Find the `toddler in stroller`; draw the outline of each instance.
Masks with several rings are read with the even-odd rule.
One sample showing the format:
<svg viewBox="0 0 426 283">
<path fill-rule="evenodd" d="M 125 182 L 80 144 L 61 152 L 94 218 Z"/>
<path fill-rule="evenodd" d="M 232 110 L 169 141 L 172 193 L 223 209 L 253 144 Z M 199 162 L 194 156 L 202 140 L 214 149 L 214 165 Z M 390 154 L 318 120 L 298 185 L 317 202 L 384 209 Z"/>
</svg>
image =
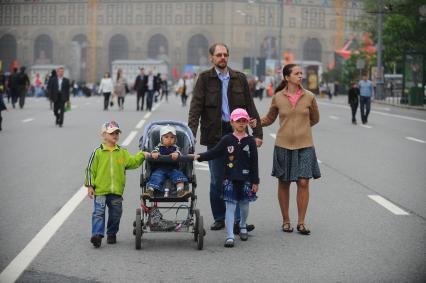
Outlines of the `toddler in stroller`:
<svg viewBox="0 0 426 283">
<path fill-rule="evenodd" d="M 133 224 L 134 228 L 135 242 L 136 249 L 141 249 L 142 233 L 163 232 L 185 232 L 192 233 L 198 249 L 202 250 L 205 231 L 203 225 L 203 218 L 196 206 L 197 197 L 196 192 L 197 183 L 193 165 L 194 159 L 195 140 L 191 130 L 185 123 L 167 120 L 153 122 L 145 127 L 144 133 L 140 140 L 140 148 L 147 152 L 151 152 L 151 156 L 147 157 L 141 172 L 141 181 L 140 208 L 136 208 L 136 218 Z M 167 219 L 166 213 L 175 212 L 174 220 Z"/>
<path fill-rule="evenodd" d="M 183 198 L 185 197 L 189 197 L 191 193 L 188 187 L 184 188 L 184 183 L 189 181 L 183 172 L 179 170 L 179 164 L 177 163 L 163 162 L 153 163 L 151 169 L 152 173 L 147 184 L 147 188 L 142 196 L 145 198 L 154 198 L 154 191 L 160 191 L 164 193 L 164 197 L 169 197 L 170 195 L 169 188 L 163 186 L 166 178 L 170 178 L 172 182 L 176 187 L 176 191 L 177 197 Z M 160 142 L 151 153 L 151 157 L 155 160 L 158 160 L 159 156 L 165 156 L 169 155 L 172 160 L 177 160 L 181 153 L 178 146 L 176 144 L 177 140 L 176 133 L 176 129 L 170 125 L 165 125 L 160 127 Z"/>
</svg>

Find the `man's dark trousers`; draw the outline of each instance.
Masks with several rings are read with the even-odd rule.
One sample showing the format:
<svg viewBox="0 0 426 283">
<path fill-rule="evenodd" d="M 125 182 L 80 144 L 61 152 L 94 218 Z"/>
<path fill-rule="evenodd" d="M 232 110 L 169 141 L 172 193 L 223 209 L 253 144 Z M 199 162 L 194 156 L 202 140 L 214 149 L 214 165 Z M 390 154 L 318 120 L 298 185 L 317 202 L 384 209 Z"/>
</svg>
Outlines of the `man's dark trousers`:
<svg viewBox="0 0 426 283">
<path fill-rule="evenodd" d="M 137 93 L 137 110 L 143 110 L 144 106 L 145 96 L 145 90 L 141 91 L 143 90 L 138 90 Z M 140 105 L 140 101 L 141 99 L 141 103 Z"/>
<path fill-rule="evenodd" d="M 150 112 L 151 111 L 153 102 L 154 90 L 148 90 L 147 93 L 147 108 Z"/>
<path fill-rule="evenodd" d="M 56 118 L 56 124 L 62 126 L 63 124 L 64 118 L 65 102 L 58 100 L 58 101 L 54 103 L 54 114 Z"/>
<path fill-rule="evenodd" d="M 360 96 L 360 108 L 362 123 L 367 123 L 370 110 L 371 102 L 371 97 L 364 96 Z"/>
</svg>

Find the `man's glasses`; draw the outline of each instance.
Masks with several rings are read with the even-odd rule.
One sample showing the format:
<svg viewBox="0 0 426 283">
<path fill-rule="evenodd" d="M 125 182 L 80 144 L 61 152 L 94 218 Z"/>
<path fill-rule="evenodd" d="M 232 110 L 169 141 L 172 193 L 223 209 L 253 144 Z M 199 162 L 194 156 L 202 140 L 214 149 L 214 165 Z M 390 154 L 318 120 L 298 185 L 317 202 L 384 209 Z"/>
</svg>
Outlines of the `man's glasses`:
<svg viewBox="0 0 426 283">
<path fill-rule="evenodd" d="M 217 53 L 219 54 L 215 54 L 214 56 L 220 58 L 221 57 L 225 57 L 226 59 L 229 55 L 226 53 Z"/>
</svg>

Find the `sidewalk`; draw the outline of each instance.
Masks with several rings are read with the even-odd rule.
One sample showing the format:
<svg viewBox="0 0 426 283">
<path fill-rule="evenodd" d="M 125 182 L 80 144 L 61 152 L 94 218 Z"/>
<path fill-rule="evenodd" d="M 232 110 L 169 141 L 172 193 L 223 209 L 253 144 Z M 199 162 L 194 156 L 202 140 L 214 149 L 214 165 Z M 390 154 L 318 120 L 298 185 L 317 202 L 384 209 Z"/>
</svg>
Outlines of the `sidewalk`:
<svg viewBox="0 0 426 283">
<path fill-rule="evenodd" d="M 406 109 L 419 110 L 426 111 L 426 105 L 420 106 L 413 106 L 402 104 L 394 104 L 387 102 L 373 99 L 372 101 L 372 105 L 376 104 L 377 105 L 383 105 L 390 106 L 398 108 Z M 318 101 L 337 103 L 336 104 L 348 105 L 347 102 L 347 95 L 343 94 L 340 95 L 335 96 L 334 95 L 332 100 L 329 100 L 328 97 L 321 98 L 317 96 Z"/>
</svg>

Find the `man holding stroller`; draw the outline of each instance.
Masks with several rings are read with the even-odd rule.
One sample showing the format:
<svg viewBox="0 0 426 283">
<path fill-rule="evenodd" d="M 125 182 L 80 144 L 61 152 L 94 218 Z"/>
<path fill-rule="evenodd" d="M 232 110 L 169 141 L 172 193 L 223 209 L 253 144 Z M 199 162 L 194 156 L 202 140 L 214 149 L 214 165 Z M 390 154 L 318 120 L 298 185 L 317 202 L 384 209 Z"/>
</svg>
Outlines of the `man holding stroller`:
<svg viewBox="0 0 426 283">
<path fill-rule="evenodd" d="M 257 126 L 252 130 L 258 147 L 262 144 L 263 133 L 259 121 L 259 115 L 249 91 L 249 88 L 246 76 L 242 73 L 231 69 L 227 66 L 229 53 L 228 47 L 222 43 L 214 43 L 209 50 L 209 58 L 214 66 L 210 69 L 201 73 L 200 74 L 193 90 L 193 97 L 191 101 L 189 113 L 188 124 L 192 131 L 195 138 L 200 123 L 200 144 L 207 146 L 207 150 L 213 148 L 224 135 L 232 132 L 232 128 L 230 124 L 230 113 L 237 108 L 245 108 L 251 118 L 257 120 Z M 210 201 L 214 222 L 210 230 L 219 230 L 225 228 L 225 205 L 224 201 L 221 197 L 222 183 L 224 175 L 224 156 L 213 160 L 209 161 L 210 177 Z M 234 233 L 239 234 L 239 210 L 237 207 L 234 228 Z M 247 225 L 247 230 L 250 231 L 254 229 L 254 225 Z"/>
</svg>

